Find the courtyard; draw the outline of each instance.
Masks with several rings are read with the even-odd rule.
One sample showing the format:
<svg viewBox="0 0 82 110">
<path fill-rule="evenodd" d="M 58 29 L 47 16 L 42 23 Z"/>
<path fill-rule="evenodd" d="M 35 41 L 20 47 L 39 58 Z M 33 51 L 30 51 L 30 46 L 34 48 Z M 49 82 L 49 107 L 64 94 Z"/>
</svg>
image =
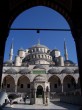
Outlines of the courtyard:
<svg viewBox="0 0 82 110">
<path fill-rule="evenodd" d="M 49 105 L 48 106 L 44 105 L 38 105 L 40 104 L 37 105 L 33 104 L 35 105 L 30 105 L 29 102 L 29 100 L 27 100 L 26 103 L 22 102 L 19 104 L 13 104 L 11 105 L 9 104 L 4 107 L 3 110 L 80 110 L 80 106 L 70 104 L 64 103 L 57 101 L 51 101 Z"/>
</svg>

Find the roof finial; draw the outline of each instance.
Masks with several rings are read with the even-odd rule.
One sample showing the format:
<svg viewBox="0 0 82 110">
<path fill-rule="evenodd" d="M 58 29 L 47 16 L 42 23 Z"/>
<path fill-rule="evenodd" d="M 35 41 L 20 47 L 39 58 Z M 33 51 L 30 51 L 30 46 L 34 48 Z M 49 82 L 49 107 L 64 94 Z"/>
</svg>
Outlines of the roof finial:
<svg viewBox="0 0 82 110">
<path fill-rule="evenodd" d="M 38 39 L 38 44 L 40 44 L 40 39 Z"/>
</svg>

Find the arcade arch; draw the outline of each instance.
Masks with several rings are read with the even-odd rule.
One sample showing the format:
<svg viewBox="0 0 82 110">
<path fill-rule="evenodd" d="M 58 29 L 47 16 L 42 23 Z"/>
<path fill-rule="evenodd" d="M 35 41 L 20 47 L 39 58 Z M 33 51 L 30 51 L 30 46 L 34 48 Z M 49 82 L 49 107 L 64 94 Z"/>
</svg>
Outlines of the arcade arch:
<svg viewBox="0 0 82 110">
<path fill-rule="evenodd" d="M 25 93 L 29 94 L 30 92 L 30 81 L 28 77 L 24 75 L 20 76 L 17 82 L 17 92 L 22 93 L 22 92 Z"/>
<path fill-rule="evenodd" d="M 50 92 L 59 93 L 57 92 L 61 91 L 61 81 L 59 77 L 55 75 L 52 75 L 49 79 L 48 81 L 50 82 Z"/>
<path fill-rule="evenodd" d="M 66 75 L 64 78 L 63 83 L 63 88 L 64 92 L 74 91 L 76 87 L 76 83 L 74 77 L 70 75 Z"/>
<path fill-rule="evenodd" d="M 2 85 L 2 88 L 8 92 L 15 92 L 15 81 L 13 77 L 9 75 L 8 75 L 4 77 Z"/>
</svg>

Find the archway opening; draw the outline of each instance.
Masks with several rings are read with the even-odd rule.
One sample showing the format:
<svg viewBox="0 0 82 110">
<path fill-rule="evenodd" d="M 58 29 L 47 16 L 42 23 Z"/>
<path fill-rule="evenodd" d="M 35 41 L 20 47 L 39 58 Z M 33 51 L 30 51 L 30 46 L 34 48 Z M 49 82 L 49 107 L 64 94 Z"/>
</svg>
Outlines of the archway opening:
<svg viewBox="0 0 82 110">
<path fill-rule="evenodd" d="M 70 75 L 68 75 L 64 78 L 63 82 L 64 92 L 71 92 L 72 91 L 73 92 L 76 88 L 76 83 L 74 77 Z"/>
<path fill-rule="evenodd" d="M 37 88 L 36 97 L 39 98 L 43 98 L 43 88 L 40 84 Z"/>
<path fill-rule="evenodd" d="M 66 37 L 70 35 L 66 32 L 66 33 L 64 32 L 65 35 L 64 36 L 61 32 L 60 36 L 59 33 L 56 32 L 55 34 L 54 31 L 49 33 L 48 31 L 46 32 L 40 31 L 39 35 L 38 33 L 35 33 L 35 31 L 28 31 L 30 32 L 25 31 L 21 31 L 19 35 L 19 32 L 18 31 L 14 31 L 14 30 L 10 32 L 11 37 L 12 35 L 14 38 L 14 41 L 16 41 L 15 44 L 16 42 L 16 47 L 14 48 L 18 48 L 14 50 L 18 50 L 18 49 L 20 50 L 19 44 L 22 46 L 24 43 L 24 48 L 25 48 L 27 49 L 24 49 L 24 52 L 28 52 L 25 54 L 27 55 L 29 54 L 29 50 L 27 48 L 27 42 L 28 40 L 28 48 L 32 45 L 37 44 L 35 43 L 39 37 L 42 42 L 42 44 L 48 45 L 51 49 L 52 51 L 55 46 L 58 47 L 54 49 L 56 49 L 59 48 L 59 50 L 61 50 L 62 51 L 63 49 L 64 51 L 63 46 L 60 45 L 60 47 L 59 46 L 60 43 L 62 42 L 63 45 L 64 37 L 66 38 Z M 59 29 L 59 26 L 63 27 L 62 26 L 64 25 L 62 25 L 62 21 L 59 23 L 58 16 L 56 20 L 56 21 L 53 22 L 51 21 L 45 22 L 47 23 L 43 25 L 43 23 L 46 23 L 44 22 L 40 22 L 42 23 L 41 27 L 39 23 L 40 21 L 36 24 L 35 21 L 36 21 L 40 20 L 37 18 L 34 19 L 34 17 L 30 22 L 29 21 L 30 25 L 25 23 L 27 23 L 27 20 L 26 22 L 21 24 L 22 21 L 20 19 L 20 25 L 18 22 L 19 22 L 19 18 L 18 21 L 15 21 L 16 24 L 14 24 L 11 26 L 13 27 L 17 25 L 17 26 L 22 27 L 20 26 L 25 26 L 23 27 L 27 26 L 31 27 L 31 26 L 35 28 L 36 26 L 38 30 L 38 27 L 42 28 L 44 25 L 45 29 L 46 27 L 49 28 L 55 28 L 55 25 L 57 29 L 57 25 L 57 24 L 61 24 L 61 25 L 58 26 Z M 53 90 L 54 88 L 56 89 L 51 91 L 53 92 L 53 91 L 57 93 L 61 88 L 60 83 L 61 85 L 60 80 L 61 79 L 54 77 L 56 78 L 53 78 L 57 80 L 54 80 L 58 82 L 54 83 L 54 87 Z M 71 56 L 75 56 L 73 54 L 76 53 L 72 51 L 74 50 L 73 48 L 71 52 L 71 46 L 72 47 L 74 45 L 68 45 L 70 46 L 68 50 L 70 51 L 70 53 L 74 53 L 71 55 L 69 54 L 70 56 L 70 58 L 68 59 L 73 58 L 75 57 L 71 57 Z M 18 54 L 17 58 L 18 58 L 19 61 L 20 59 L 19 63 L 23 61 L 21 60 L 24 59 L 20 57 L 22 56 Z M 70 38 L 71 40 L 72 36 L 71 36 L 70 37 L 68 40 L 69 43 L 72 44 L 75 42 L 71 42 Z M 56 54 L 57 57 L 61 57 L 60 51 L 59 53 L 60 54 Z M 65 24 L 64 26 L 66 29 L 66 25 L 68 29 L 70 27 L 66 24 Z M 20 36 L 20 43 L 19 41 L 19 37 L 17 40 L 17 37 L 18 36 Z M 33 58 L 32 54 L 29 58 L 33 59 Z M 40 57 L 42 58 L 46 56 L 41 55 Z M 23 88 L 24 83 L 23 85 L 21 82 L 21 87 Z M 50 58 L 48 54 L 47 56 L 48 58 L 46 59 L 50 60 L 48 59 Z M 31 24 L 32 21 L 34 21 L 33 23 L 34 25 Z M 22 66 L 22 63 L 19 65 L 17 66 Z M 45 21 L 47 21 L 48 15 L 46 19 Z M 24 92 L 23 89 L 20 91 Z M 42 21 L 45 19 L 40 19 Z M 47 25 L 48 22 L 51 23 Z M 41 18 L 43 17 L 40 14 Z M 30 18 L 27 19 L 33 18 L 31 16 Z M 47 37 L 42 37 L 42 36 L 46 36 Z M 29 62 L 29 59 L 26 60 Z M 68 23 L 66 21 L 65 21 L 65 23 Z M 9 43 L 10 41 L 8 41 L 8 45 Z M 48 53 L 49 54 L 50 51 L 48 51 Z M 64 52 L 63 52 L 63 56 L 64 56 Z M 33 57 L 37 57 L 36 55 Z M 53 59 L 55 62 L 54 58 L 53 56 Z M 56 42 L 57 37 L 58 39 Z M 22 44 L 23 39 L 24 41 Z M 53 35 L 52 36 L 52 37 L 49 36 Z M 62 35 L 63 37 L 63 38 L 61 37 Z M 53 11 L 55 12 L 54 9 Z M 23 18 L 22 20 L 24 21 Z M 21 25 L 24 24 L 26 25 Z M 48 42 L 49 44 L 46 43 Z M 53 85 L 52 83 L 51 86 Z M 52 18 L 54 18 L 53 16 Z M 53 23 L 53 27 L 52 25 Z M 15 34 L 17 33 L 17 35 Z M 15 38 L 14 36 L 16 36 Z M 11 38 L 9 39 L 11 40 Z M 62 47 L 61 49 L 60 48 L 61 47 Z M 23 49 L 20 49 L 22 50 L 23 50 Z M 42 10 L 41 11 L 42 13 Z M 22 14 L 21 15 L 22 17 Z M 71 35 L 71 32 L 70 34 Z M 32 36 L 34 37 L 31 37 Z M 51 46 L 53 47 L 50 47 Z M 18 25 L 17 24 L 18 23 Z"/>
<path fill-rule="evenodd" d="M 4 77 L 2 85 L 2 88 L 8 92 L 15 92 L 15 81 L 13 77 L 9 75 L 8 75 Z"/>
<path fill-rule="evenodd" d="M 20 93 L 27 93 L 28 97 L 30 94 L 30 81 L 28 77 L 24 75 L 23 75 L 19 77 L 17 84 L 17 92 Z"/>
</svg>

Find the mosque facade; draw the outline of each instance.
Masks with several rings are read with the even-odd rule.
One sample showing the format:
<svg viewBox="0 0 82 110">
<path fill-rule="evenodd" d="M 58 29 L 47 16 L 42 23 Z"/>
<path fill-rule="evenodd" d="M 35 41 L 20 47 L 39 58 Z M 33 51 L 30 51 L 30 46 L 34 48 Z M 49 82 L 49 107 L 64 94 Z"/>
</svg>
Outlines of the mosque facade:
<svg viewBox="0 0 82 110">
<path fill-rule="evenodd" d="M 38 44 L 35 45 L 25 50 L 21 48 L 21 49 L 18 50 L 17 55 L 17 57 L 16 55 L 13 61 L 13 42 L 11 45 L 9 57 L 9 60 L 4 62 L 3 66 L 2 83 L 2 89 L 6 90 L 7 93 L 11 93 L 26 94 L 30 97 L 30 100 L 32 104 L 36 104 L 41 102 L 45 104 L 45 103 L 49 103 L 50 97 L 52 97 L 54 94 L 58 94 L 67 92 L 74 91 L 80 88 L 79 70 L 77 65 L 75 63 L 68 59 L 68 54 L 65 40 L 64 43 L 64 56 L 65 57 L 61 56 L 61 52 L 57 49 L 50 50 L 47 46 L 41 44 L 39 40 Z"/>
</svg>

